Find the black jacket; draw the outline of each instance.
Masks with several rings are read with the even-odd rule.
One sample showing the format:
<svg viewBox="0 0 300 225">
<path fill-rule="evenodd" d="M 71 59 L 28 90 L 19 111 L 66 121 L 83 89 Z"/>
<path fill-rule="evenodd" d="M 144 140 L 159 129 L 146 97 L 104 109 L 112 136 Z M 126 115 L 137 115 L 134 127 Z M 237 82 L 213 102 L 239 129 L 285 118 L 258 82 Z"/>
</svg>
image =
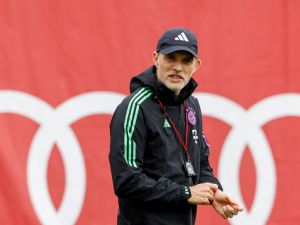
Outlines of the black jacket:
<svg viewBox="0 0 300 225">
<path fill-rule="evenodd" d="M 222 189 L 220 184 L 213 174 L 209 162 L 209 147 L 202 133 L 202 116 L 198 100 L 190 95 L 198 85 L 193 79 L 183 88 L 179 96 L 176 95 L 155 79 L 155 67 L 152 67 L 132 79 L 130 86 L 131 94 L 123 100 L 114 113 L 110 126 L 111 143 L 109 157 L 115 193 L 118 197 L 119 204 L 118 225 L 191 225 L 195 223 L 196 207 L 188 204 L 186 200 L 190 197 L 189 186 L 204 182 L 216 183 Z M 185 130 L 185 116 L 182 103 L 186 101 L 187 108 L 195 115 L 189 123 L 188 138 L 188 149 L 195 172 L 197 176 L 192 178 L 187 176 L 183 166 L 186 161 L 186 155 L 181 144 L 161 109 L 156 99 L 160 99 L 169 115 L 177 127 L 183 138 Z"/>
</svg>

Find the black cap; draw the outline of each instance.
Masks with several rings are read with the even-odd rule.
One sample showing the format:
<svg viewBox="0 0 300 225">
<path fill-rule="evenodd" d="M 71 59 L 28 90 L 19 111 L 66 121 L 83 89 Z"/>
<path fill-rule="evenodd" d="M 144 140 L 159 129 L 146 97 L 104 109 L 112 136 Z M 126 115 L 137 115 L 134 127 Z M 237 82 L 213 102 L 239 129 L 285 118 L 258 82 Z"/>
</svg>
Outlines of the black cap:
<svg viewBox="0 0 300 225">
<path fill-rule="evenodd" d="M 169 54 L 173 52 L 180 51 L 186 51 L 190 53 L 197 58 L 198 58 L 198 53 L 197 40 L 195 35 L 191 31 L 184 28 L 174 28 L 167 30 L 160 38 L 157 45 L 156 51 L 165 54 Z"/>
</svg>

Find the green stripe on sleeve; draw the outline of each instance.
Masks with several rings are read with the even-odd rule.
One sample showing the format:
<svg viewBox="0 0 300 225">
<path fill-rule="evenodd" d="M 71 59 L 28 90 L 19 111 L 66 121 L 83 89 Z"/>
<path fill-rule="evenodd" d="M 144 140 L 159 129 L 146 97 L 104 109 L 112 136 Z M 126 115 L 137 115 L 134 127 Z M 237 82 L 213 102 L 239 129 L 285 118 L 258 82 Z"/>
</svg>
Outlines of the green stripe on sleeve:
<svg viewBox="0 0 300 225">
<path fill-rule="evenodd" d="M 137 104 L 137 106 L 135 110 L 135 113 L 132 126 L 132 136 L 134 131 L 134 130 L 138 115 L 139 107 L 140 109 L 140 104 L 142 104 L 142 102 L 146 100 L 146 99 L 152 95 L 152 92 L 148 93 L 147 92 L 146 96 L 143 97 Z M 133 143 L 133 148 L 131 154 L 132 152 L 132 163 L 134 167 L 137 167 L 136 162 L 136 145 L 132 139 L 131 139 Z"/>
<path fill-rule="evenodd" d="M 130 101 L 127 110 L 125 118 L 124 129 L 124 157 L 126 162 L 131 166 L 137 167 L 136 162 L 136 145 L 132 138 L 134 131 L 140 106 L 147 98 L 151 96 L 152 92 L 149 88 L 144 87 L 136 94 L 133 97 Z"/>
<path fill-rule="evenodd" d="M 124 127 L 124 157 L 126 162 L 128 163 L 127 156 L 128 137 L 127 133 L 127 129 L 126 129 L 128 121 L 130 111 L 132 104 L 133 101 L 143 92 L 145 88 L 143 88 L 134 96 L 133 97 L 130 101 L 126 112 Z"/>
</svg>

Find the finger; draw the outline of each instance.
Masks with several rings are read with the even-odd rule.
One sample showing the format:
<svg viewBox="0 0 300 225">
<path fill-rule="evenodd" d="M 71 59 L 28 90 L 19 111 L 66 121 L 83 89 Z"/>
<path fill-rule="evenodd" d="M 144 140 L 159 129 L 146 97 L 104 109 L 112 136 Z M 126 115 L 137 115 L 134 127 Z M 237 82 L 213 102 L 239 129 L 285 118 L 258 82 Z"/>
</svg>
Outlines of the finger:
<svg viewBox="0 0 300 225">
<path fill-rule="evenodd" d="M 209 183 L 207 184 L 209 184 L 209 188 L 214 192 L 216 192 L 218 189 L 218 185 L 217 184 Z"/>
<path fill-rule="evenodd" d="M 234 209 L 239 211 L 243 211 L 243 209 L 236 200 L 235 200 L 229 196 L 228 197 L 228 201 L 230 206 L 234 208 Z"/>
<path fill-rule="evenodd" d="M 233 205 L 238 205 L 238 202 L 229 196 L 227 194 L 226 199 L 228 202 L 229 203 Z"/>
<path fill-rule="evenodd" d="M 224 219 L 228 219 L 228 216 L 224 213 L 222 216 Z"/>
<path fill-rule="evenodd" d="M 207 194 L 207 198 L 209 201 L 213 201 L 214 199 L 214 195 L 212 194 Z"/>
<path fill-rule="evenodd" d="M 234 210 L 233 213 L 235 215 L 237 215 L 239 211 L 238 210 Z"/>
<path fill-rule="evenodd" d="M 230 208 L 230 210 L 233 215 L 233 216 L 238 214 L 240 211 L 240 210 L 235 208 L 231 206 L 227 206 L 228 211 Z"/>
<path fill-rule="evenodd" d="M 224 207 L 219 205 L 220 204 L 217 204 L 213 202 L 213 204 L 212 204 L 214 208 L 219 215 L 225 219 L 227 219 L 228 218 L 226 214 L 224 212 Z"/>
<path fill-rule="evenodd" d="M 206 194 L 208 194 L 214 197 L 214 193 L 211 189 L 207 189 L 206 191 L 205 189 Z"/>
<path fill-rule="evenodd" d="M 230 209 L 233 215 L 237 215 L 239 211 L 233 207 L 230 208 L 232 209 Z"/>
<path fill-rule="evenodd" d="M 204 197 L 208 196 L 212 196 L 214 199 L 214 195 L 215 195 L 213 191 L 208 187 L 204 187 L 203 189 L 203 186 L 201 190 L 200 187 L 195 194 L 199 196 L 206 196 Z"/>
<path fill-rule="evenodd" d="M 239 204 L 234 205 L 236 204 L 231 204 L 231 208 L 232 206 L 236 211 L 240 212 L 244 210 L 243 209 Z"/>
<path fill-rule="evenodd" d="M 202 183 L 213 191 L 215 192 L 218 188 L 218 185 L 212 183 L 206 182 L 207 183 Z"/>
<path fill-rule="evenodd" d="M 223 207 L 224 213 L 227 217 L 232 218 L 234 214 L 233 213 L 234 209 L 228 205 L 227 205 Z"/>
</svg>

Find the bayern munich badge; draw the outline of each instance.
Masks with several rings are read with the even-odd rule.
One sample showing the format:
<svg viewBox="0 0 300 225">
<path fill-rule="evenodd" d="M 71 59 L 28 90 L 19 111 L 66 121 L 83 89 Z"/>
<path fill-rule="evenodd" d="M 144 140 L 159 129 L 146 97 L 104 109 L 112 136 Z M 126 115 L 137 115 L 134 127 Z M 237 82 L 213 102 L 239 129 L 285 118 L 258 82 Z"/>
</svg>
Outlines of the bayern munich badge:
<svg viewBox="0 0 300 225">
<path fill-rule="evenodd" d="M 187 112 L 187 114 L 188 120 L 191 125 L 195 125 L 196 123 L 196 114 L 194 110 L 192 108 L 188 107 Z"/>
</svg>

